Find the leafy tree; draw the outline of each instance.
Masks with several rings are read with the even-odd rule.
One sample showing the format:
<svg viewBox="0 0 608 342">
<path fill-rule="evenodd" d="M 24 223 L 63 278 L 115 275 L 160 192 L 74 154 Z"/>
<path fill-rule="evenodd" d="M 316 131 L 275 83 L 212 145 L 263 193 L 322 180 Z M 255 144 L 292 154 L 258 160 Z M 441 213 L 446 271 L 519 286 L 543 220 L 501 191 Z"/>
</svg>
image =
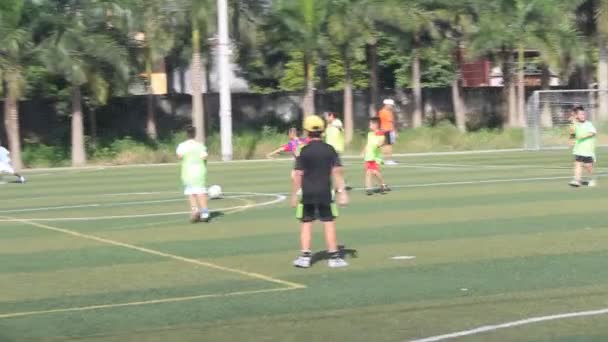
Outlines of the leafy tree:
<svg viewBox="0 0 608 342">
<path fill-rule="evenodd" d="M 400 39 L 402 49 L 410 51 L 412 83 L 414 103 L 414 111 L 412 119 L 412 127 L 418 127 L 422 125 L 423 109 L 422 97 L 421 68 L 421 56 L 423 48 L 437 36 L 437 30 L 432 12 L 425 7 L 427 5 L 425 0 L 418 0 L 405 2 L 398 0 L 374 1 L 372 13 L 378 27 L 385 30 L 390 34 L 397 35 Z"/>
<path fill-rule="evenodd" d="M 547 50 L 555 49 L 555 42 L 559 40 L 560 36 L 573 34 L 573 15 L 576 2 L 568 0 L 501 0 L 493 1 L 475 0 L 474 6 L 479 19 L 475 30 L 468 37 L 471 52 L 478 55 L 492 54 L 500 50 L 499 57 L 503 62 L 503 76 L 507 93 L 508 122 L 510 126 L 520 126 L 524 124 L 525 118 L 525 86 L 524 73 L 525 61 L 524 56 L 526 48 L 533 47 L 540 50 L 544 57 L 548 56 Z M 513 69 L 517 69 L 517 97 L 513 90 Z M 517 62 L 515 62 L 512 54 L 517 51 Z"/>
<path fill-rule="evenodd" d="M 215 8 L 211 0 L 192 0 L 192 6 L 190 10 L 192 55 L 191 64 L 192 104 L 192 117 L 193 125 L 196 129 L 196 139 L 202 143 L 205 138 L 205 118 L 203 98 L 203 93 L 207 92 L 206 81 L 207 76 L 206 63 L 203 59 L 203 54 L 202 49 L 208 45 L 206 43 L 211 35 L 215 16 Z"/>
<path fill-rule="evenodd" d="M 278 44 L 282 42 L 285 49 L 302 52 L 302 65 L 304 76 L 305 84 L 303 85 L 306 90 L 302 104 L 302 109 L 305 116 L 315 113 L 314 97 L 315 91 L 315 60 L 317 59 L 319 50 L 325 41 L 323 35 L 323 28 L 326 22 L 327 14 L 326 0 L 277 0 L 273 2 L 273 13 L 266 27 L 275 38 Z"/>
<path fill-rule="evenodd" d="M 23 20 L 25 8 L 22 1 L 5 1 L 0 7 L 0 81 L 7 86 L 3 88 L 5 97 L 4 110 L 6 134 L 8 141 L 8 146 L 11 151 L 14 167 L 19 170 L 22 166 L 19 116 L 18 101 L 21 96 L 25 82 L 24 75 L 24 69 L 27 65 L 28 59 L 31 58 L 32 41 L 31 28 L 26 25 Z"/>
<path fill-rule="evenodd" d="M 180 4 L 173 0 L 132 0 L 129 8 L 132 14 L 133 19 L 133 25 L 130 32 L 137 43 L 138 49 L 138 59 L 145 72 L 145 76 L 147 96 L 147 106 L 146 133 L 148 137 L 153 140 L 157 139 L 158 135 L 156 121 L 156 105 L 152 85 L 153 68 L 160 63 L 164 63 L 164 59 L 168 56 L 174 46 L 175 40 L 175 30 L 180 18 L 176 13 L 180 8 Z"/>
<path fill-rule="evenodd" d="M 352 141 L 354 130 L 353 78 L 353 65 L 358 60 L 363 59 L 365 51 L 364 46 L 370 40 L 371 23 L 366 23 L 365 16 L 367 5 L 366 0 L 329 0 L 327 34 L 330 43 L 335 49 L 339 55 L 343 65 L 344 80 L 343 97 L 344 108 L 343 108 L 345 131 L 345 140 L 347 144 Z"/>
<path fill-rule="evenodd" d="M 107 98 L 108 82 L 104 76 L 108 72 L 113 72 L 126 79 L 128 75 L 128 67 L 125 49 L 109 36 L 108 14 L 99 3 L 89 3 L 85 4 L 76 0 L 67 0 L 62 4 L 56 4 L 47 8 L 53 17 L 53 29 L 48 37 L 42 44 L 41 59 L 50 71 L 64 78 L 69 85 L 71 91 L 72 119 L 71 125 L 72 153 L 72 166 L 86 165 L 86 159 L 82 104 L 82 88 L 86 86 L 88 90 L 97 95 L 99 99 Z"/>
</svg>

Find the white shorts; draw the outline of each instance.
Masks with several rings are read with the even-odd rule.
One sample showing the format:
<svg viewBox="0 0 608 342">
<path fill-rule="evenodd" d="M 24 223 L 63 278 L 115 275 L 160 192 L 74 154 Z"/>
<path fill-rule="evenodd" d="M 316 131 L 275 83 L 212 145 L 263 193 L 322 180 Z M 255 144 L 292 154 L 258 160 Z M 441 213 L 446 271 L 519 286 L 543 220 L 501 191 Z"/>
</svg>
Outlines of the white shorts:
<svg viewBox="0 0 608 342">
<path fill-rule="evenodd" d="M 3 173 L 5 173 L 14 174 L 14 170 L 11 165 L 3 163 L 0 163 L 0 174 Z"/>
<path fill-rule="evenodd" d="M 205 187 L 185 186 L 184 195 L 188 195 L 186 196 L 193 195 L 206 195 L 207 193 L 207 188 Z"/>
</svg>

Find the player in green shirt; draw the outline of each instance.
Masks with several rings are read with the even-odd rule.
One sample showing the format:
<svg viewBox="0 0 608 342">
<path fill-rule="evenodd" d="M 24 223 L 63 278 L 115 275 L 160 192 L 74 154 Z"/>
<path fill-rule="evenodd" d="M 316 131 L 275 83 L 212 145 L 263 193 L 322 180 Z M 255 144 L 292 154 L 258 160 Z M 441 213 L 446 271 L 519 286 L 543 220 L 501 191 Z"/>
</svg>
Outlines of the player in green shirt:
<svg viewBox="0 0 608 342">
<path fill-rule="evenodd" d="M 178 157 L 181 161 L 181 177 L 184 187 L 184 194 L 189 197 L 192 213 L 191 219 L 193 223 L 201 221 L 208 222 L 210 218 L 210 215 L 207 204 L 208 200 L 207 196 L 206 179 L 207 168 L 206 161 L 208 156 L 207 149 L 205 145 L 195 140 L 196 132 L 193 127 L 188 127 L 186 131 L 189 139 L 179 145 L 176 152 Z"/>
<path fill-rule="evenodd" d="M 325 132 L 325 142 L 333 147 L 339 155 L 344 153 L 345 146 L 344 127 L 342 121 L 338 118 L 336 114 L 332 112 L 327 112 L 324 114 L 327 125 Z"/>
<path fill-rule="evenodd" d="M 391 190 L 385 183 L 379 167 L 383 163 L 381 147 L 385 145 L 385 134 L 380 128 L 380 123 L 379 118 L 375 117 L 370 119 L 369 124 L 370 131 L 368 132 L 366 145 L 362 153 L 365 161 L 366 174 L 365 181 L 366 191 L 368 196 L 374 194 L 373 185 L 373 179 L 375 178 L 380 186 L 380 193 L 384 194 Z"/>
<path fill-rule="evenodd" d="M 589 178 L 588 182 L 586 184 L 589 186 L 595 186 L 597 182 L 592 178 L 593 170 L 593 166 L 596 160 L 595 148 L 597 131 L 593 124 L 587 120 L 585 111 L 583 107 L 578 107 L 576 110 L 576 121 L 572 135 L 573 153 L 575 157 L 574 174 L 574 178 L 569 184 L 574 187 L 579 187 L 583 184 L 582 177 L 583 169 L 585 169 Z"/>
</svg>

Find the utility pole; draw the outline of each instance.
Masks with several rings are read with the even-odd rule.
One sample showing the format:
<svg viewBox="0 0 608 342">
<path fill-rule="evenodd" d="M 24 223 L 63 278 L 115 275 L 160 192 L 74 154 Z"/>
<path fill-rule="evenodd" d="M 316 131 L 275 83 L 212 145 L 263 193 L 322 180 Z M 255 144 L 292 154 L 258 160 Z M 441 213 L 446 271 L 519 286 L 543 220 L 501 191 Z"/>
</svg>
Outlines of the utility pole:
<svg viewBox="0 0 608 342">
<path fill-rule="evenodd" d="M 229 27 L 228 6 L 227 0 L 217 0 L 218 20 L 218 65 L 219 81 L 220 103 L 220 123 L 221 145 L 222 161 L 230 161 L 233 157 L 232 132 L 232 114 L 231 101 L 230 78 L 230 43 L 228 27 Z"/>
</svg>

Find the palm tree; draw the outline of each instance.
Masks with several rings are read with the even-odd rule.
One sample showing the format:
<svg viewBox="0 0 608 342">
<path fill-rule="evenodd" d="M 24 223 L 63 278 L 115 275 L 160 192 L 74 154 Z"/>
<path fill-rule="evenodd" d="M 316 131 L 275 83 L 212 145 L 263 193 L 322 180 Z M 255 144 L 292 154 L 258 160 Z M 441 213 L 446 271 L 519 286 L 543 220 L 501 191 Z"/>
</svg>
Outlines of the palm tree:
<svg viewBox="0 0 608 342">
<path fill-rule="evenodd" d="M 106 90 L 103 75 L 111 70 L 125 79 L 128 78 L 127 51 L 108 35 L 104 30 L 107 23 L 105 12 L 99 17 L 99 8 L 94 6 L 84 6 L 78 1 L 72 1 L 62 6 L 54 7 L 55 15 L 58 19 L 51 34 L 42 44 L 41 59 L 50 71 L 63 77 L 68 83 L 71 89 L 72 118 L 71 129 L 72 166 L 81 166 L 86 164 L 86 159 L 82 103 L 82 94 L 83 86 L 88 86 L 88 90 L 92 92 Z"/>
<path fill-rule="evenodd" d="M 421 49 L 436 36 L 438 32 L 435 23 L 435 19 L 431 12 L 425 7 L 429 3 L 423 0 L 418 0 L 405 2 L 400 0 L 374 1 L 372 14 L 378 27 L 383 27 L 397 33 L 404 44 L 409 45 L 411 61 L 412 86 L 414 102 L 414 111 L 412 119 L 412 127 L 420 127 L 423 122 L 423 108 L 421 74 Z"/>
<path fill-rule="evenodd" d="M 209 38 L 211 29 L 211 24 L 215 15 L 215 7 L 210 0 L 193 0 L 190 12 L 191 24 L 191 38 L 192 48 L 191 71 L 192 97 L 192 117 L 193 125 L 196 129 L 196 139 L 203 143 L 205 139 L 205 118 L 203 97 L 203 93 L 207 92 L 206 81 L 207 75 L 206 64 L 203 60 L 202 55 L 202 48 L 203 42 Z"/>
<path fill-rule="evenodd" d="M 22 169 L 21 146 L 18 101 L 20 97 L 24 83 L 23 71 L 25 64 L 31 56 L 33 46 L 31 32 L 30 28 L 22 24 L 22 15 L 24 8 L 22 1 L 6 2 L 0 13 L 2 20 L 0 20 L 0 83 L 7 84 L 4 88 L 5 97 L 4 110 L 6 135 L 8 139 L 8 146 L 11 151 L 13 165 L 16 170 Z"/>
<path fill-rule="evenodd" d="M 302 103 L 302 109 L 304 116 L 310 115 L 315 113 L 315 86 L 314 82 L 315 68 L 315 62 L 318 56 L 318 52 L 324 41 L 322 31 L 326 21 L 327 15 L 326 0 L 276 0 L 273 4 L 272 22 L 268 25 L 273 29 L 275 35 L 286 44 L 288 48 L 299 51 L 303 54 L 302 63 L 304 72 L 305 94 Z"/>
<path fill-rule="evenodd" d="M 525 48 L 534 47 L 540 50 L 542 56 L 546 57 L 554 42 L 564 35 L 573 35 L 573 14 L 578 2 L 567 0 L 499 0 L 493 1 L 475 0 L 474 4 L 478 17 L 477 28 L 468 36 L 471 53 L 479 55 L 498 54 L 503 63 L 503 76 L 506 90 L 509 126 L 523 126 L 525 121 Z M 513 78 L 513 69 L 517 69 L 517 95 L 515 98 Z M 513 53 L 517 52 L 516 63 Z"/>
<path fill-rule="evenodd" d="M 331 0 L 329 3 L 328 29 L 327 30 L 330 43 L 337 49 L 344 64 L 344 88 L 343 109 L 345 129 L 345 141 L 348 145 L 352 140 L 354 131 L 354 113 L 353 93 L 352 64 L 355 59 L 360 59 L 365 52 L 364 48 L 367 41 L 369 41 L 369 26 L 364 22 L 365 14 L 365 2 L 361 0 Z"/>
<path fill-rule="evenodd" d="M 474 12 L 470 5 L 470 1 L 460 1 L 456 2 L 448 0 L 438 0 L 433 6 L 433 11 L 437 18 L 438 23 L 445 38 L 451 43 L 454 54 L 454 60 L 456 67 L 456 74 L 451 84 L 452 94 L 452 101 L 454 112 L 456 125 L 461 132 L 466 132 L 466 118 L 467 110 L 463 95 L 461 66 L 464 59 L 463 52 L 465 45 L 465 34 L 474 28 Z"/>
<path fill-rule="evenodd" d="M 130 7 L 134 20 L 134 26 L 131 28 L 133 37 L 137 43 L 138 49 L 140 53 L 138 57 L 143 66 L 145 77 L 147 98 L 146 133 L 148 137 L 153 140 L 157 139 L 158 135 L 155 110 L 156 104 L 152 83 L 153 71 L 155 66 L 162 63 L 174 46 L 176 22 L 180 19 L 176 12 L 180 7 L 180 4 L 175 1 L 161 0 L 133 0 Z"/>
</svg>

